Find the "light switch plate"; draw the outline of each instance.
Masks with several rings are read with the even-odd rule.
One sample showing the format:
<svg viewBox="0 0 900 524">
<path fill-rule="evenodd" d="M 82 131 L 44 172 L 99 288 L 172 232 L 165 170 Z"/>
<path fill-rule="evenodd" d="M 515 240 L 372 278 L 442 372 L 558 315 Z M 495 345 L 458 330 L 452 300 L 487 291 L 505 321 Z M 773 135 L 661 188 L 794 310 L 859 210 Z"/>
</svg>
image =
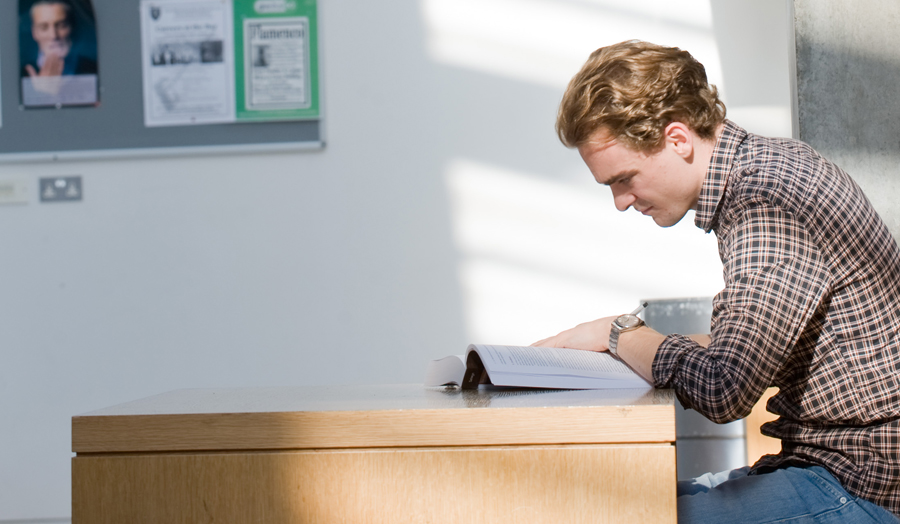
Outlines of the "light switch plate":
<svg viewBox="0 0 900 524">
<path fill-rule="evenodd" d="M 29 204 L 28 191 L 28 184 L 25 180 L 19 179 L 0 179 L 0 205 L 13 204 Z"/>
<path fill-rule="evenodd" d="M 39 179 L 40 183 L 40 198 L 41 202 L 64 202 L 81 201 L 83 193 L 82 176 L 64 176 L 62 177 L 43 177 Z"/>
</svg>

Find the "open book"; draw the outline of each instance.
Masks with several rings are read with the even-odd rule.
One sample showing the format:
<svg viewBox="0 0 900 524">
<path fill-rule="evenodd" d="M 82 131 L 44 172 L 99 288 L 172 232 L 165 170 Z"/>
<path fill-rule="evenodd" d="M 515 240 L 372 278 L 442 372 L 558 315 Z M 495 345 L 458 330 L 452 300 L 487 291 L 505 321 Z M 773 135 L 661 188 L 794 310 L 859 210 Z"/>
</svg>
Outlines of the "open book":
<svg viewBox="0 0 900 524">
<path fill-rule="evenodd" d="M 426 369 L 425 386 L 457 385 L 464 389 L 474 389 L 480 384 L 490 384 L 502 386 L 566 389 L 611 389 L 648 388 L 653 387 L 621 361 L 611 354 L 571 349 L 488 345 L 469 345 L 465 356 L 455 355 L 431 361 Z"/>
</svg>

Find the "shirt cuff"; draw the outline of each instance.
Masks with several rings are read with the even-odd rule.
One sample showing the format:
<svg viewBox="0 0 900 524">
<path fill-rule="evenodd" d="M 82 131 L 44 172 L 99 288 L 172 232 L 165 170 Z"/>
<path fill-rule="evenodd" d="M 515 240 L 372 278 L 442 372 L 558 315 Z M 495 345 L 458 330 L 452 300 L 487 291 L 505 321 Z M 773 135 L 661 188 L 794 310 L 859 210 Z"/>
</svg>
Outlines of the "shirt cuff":
<svg viewBox="0 0 900 524">
<path fill-rule="evenodd" d="M 671 387 L 670 383 L 677 369 L 679 363 L 684 353 L 700 346 L 696 342 L 683 335 L 673 334 L 667 336 L 658 348 L 652 366 L 652 374 L 655 388 L 667 388 Z"/>
</svg>

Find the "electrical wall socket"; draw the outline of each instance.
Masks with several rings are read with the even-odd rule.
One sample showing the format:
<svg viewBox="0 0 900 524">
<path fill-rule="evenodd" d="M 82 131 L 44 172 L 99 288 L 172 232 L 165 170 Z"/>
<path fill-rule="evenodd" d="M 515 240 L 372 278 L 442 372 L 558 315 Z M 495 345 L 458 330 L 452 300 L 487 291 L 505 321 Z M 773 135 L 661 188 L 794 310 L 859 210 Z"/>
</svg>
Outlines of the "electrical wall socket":
<svg viewBox="0 0 900 524">
<path fill-rule="evenodd" d="M 66 176 L 64 177 L 43 177 L 39 179 L 40 185 L 40 202 L 64 202 L 81 201 L 83 193 L 82 176 Z"/>
<path fill-rule="evenodd" d="M 11 204 L 29 204 L 28 191 L 28 184 L 25 180 L 17 179 L 2 179 L 0 182 L 0 205 Z"/>
</svg>

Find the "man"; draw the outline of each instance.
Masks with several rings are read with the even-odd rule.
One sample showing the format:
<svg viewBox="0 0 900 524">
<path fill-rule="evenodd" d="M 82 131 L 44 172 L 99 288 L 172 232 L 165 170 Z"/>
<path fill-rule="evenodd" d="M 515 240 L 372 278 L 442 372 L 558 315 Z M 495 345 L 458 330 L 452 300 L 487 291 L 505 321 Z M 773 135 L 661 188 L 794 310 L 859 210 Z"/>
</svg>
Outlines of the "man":
<svg viewBox="0 0 900 524">
<path fill-rule="evenodd" d="M 900 499 L 900 250 L 879 216 L 850 176 L 799 141 L 758 137 L 725 119 L 725 109 L 701 64 L 684 51 L 631 40 L 595 51 L 567 88 L 559 112 L 556 129 L 564 145 L 577 148 L 597 182 L 610 187 L 619 211 L 635 208 L 664 228 L 675 224 L 692 208 L 697 226 L 717 235 L 726 288 L 715 297 L 710 335 L 662 336 L 628 315 L 609 317 L 580 325 L 534 345 L 614 352 L 657 387 L 673 389 L 682 404 L 721 424 L 745 417 L 768 386 L 781 388 L 767 408 L 781 417 L 763 427 L 763 433 L 782 440 L 782 451 L 746 468 L 679 483 L 678 522 L 900 522 Z"/>
<path fill-rule="evenodd" d="M 97 74 L 97 63 L 86 51 L 73 44 L 73 19 L 70 4 L 61 0 L 39 0 L 33 4 L 30 10 L 31 26 L 31 35 L 37 46 L 37 52 L 23 66 L 23 76 L 34 77 L 51 77 L 69 75 Z"/>
</svg>

